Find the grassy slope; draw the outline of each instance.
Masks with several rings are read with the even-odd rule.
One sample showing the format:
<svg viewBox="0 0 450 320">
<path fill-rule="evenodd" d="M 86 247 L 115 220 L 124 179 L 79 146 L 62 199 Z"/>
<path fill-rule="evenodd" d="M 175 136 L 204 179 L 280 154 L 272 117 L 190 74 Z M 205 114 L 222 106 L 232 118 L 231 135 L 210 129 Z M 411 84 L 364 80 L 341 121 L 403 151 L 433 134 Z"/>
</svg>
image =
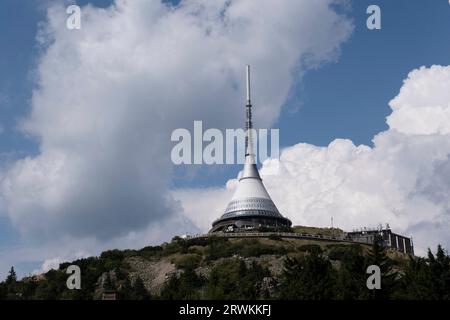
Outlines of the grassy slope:
<svg viewBox="0 0 450 320">
<path fill-rule="evenodd" d="M 317 249 L 332 260 L 338 260 L 345 252 L 353 247 L 358 247 L 365 256 L 370 250 L 370 246 L 362 244 L 355 244 L 347 242 L 334 242 L 322 240 L 251 238 L 239 239 L 235 238 L 231 239 L 213 237 L 206 239 L 196 239 L 184 240 L 176 237 L 169 243 L 165 243 L 160 246 L 151 246 L 136 250 L 113 250 L 102 253 L 99 257 L 93 257 L 62 264 L 58 270 L 39 276 L 37 281 L 56 281 L 63 288 L 66 277 L 65 271 L 68 265 L 73 264 L 79 265 L 85 274 L 89 270 L 89 283 L 85 283 L 93 293 L 93 298 L 99 298 L 99 279 L 103 273 L 116 270 L 127 275 L 132 282 L 138 277 L 142 279 L 146 287 L 153 294 L 158 295 L 161 289 L 171 275 L 181 272 L 189 266 L 194 267 L 196 272 L 206 277 L 216 265 L 231 259 L 242 259 L 248 264 L 256 262 L 270 270 L 273 276 L 279 276 L 283 269 L 283 263 L 286 256 L 300 256 Z M 300 226 L 294 228 L 296 232 L 329 235 L 332 230 L 325 228 L 315 228 Z M 408 260 L 408 256 L 397 252 L 389 252 L 389 256 L 401 265 Z M 24 279 L 25 282 L 31 279 Z"/>
</svg>

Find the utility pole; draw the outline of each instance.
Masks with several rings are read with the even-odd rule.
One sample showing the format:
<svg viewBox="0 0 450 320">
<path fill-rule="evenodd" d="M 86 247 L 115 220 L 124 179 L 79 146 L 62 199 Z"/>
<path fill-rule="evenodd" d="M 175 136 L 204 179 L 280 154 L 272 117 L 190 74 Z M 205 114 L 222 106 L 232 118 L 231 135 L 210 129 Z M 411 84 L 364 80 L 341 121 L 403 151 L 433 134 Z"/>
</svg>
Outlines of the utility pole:
<svg viewBox="0 0 450 320">
<path fill-rule="evenodd" d="M 331 215 L 331 227 L 332 237 L 334 237 L 334 233 L 333 222 L 333 218 Z"/>
</svg>

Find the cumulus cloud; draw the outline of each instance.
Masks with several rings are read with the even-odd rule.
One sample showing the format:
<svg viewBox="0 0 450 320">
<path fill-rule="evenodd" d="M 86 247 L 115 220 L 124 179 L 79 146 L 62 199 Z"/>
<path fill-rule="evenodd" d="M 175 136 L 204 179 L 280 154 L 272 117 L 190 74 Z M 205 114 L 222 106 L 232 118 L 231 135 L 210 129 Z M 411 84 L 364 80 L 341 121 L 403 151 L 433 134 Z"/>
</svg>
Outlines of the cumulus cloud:
<svg viewBox="0 0 450 320">
<path fill-rule="evenodd" d="M 171 239 L 175 235 L 180 235 L 188 233 L 194 234 L 202 231 L 187 218 L 182 215 L 173 215 L 165 221 L 151 223 L 142 230 L 132 231 L 125 235 L 116 237 L 107 241 L 100 240 L 94 236 L 84 237 L 63 236 L 51 241 L 44 241 L 34 238 L 26 238 L 23 242 L 0 246 L 0 277 L 4 278 L 12 265 L 18 266 L 17 270 L 20 276 L 28 275 L 30 273 L 40 273 L 48 270 L 58 268 L 60 262 L 69 262 L 79 258 L 96 255 L 105 250 L 119 249 L 140 248 L 150 245 L 160 244 Z M 33 264 L 32 268 L 28 267 Z"/>
<path fill-rule="evenodd" d="M 40 268 L 33 271 L 32 274 L 39 274 L 47 272 L 52 269 L 57 270 L 59 269 L 59 265 L 64 262 L 70 261 L 72 259 L 80 259 L 88 257 L 89 255 L 84 252 L 80 251 L 69 255 L 69 258 L 56 257 L 48 259 L 45 260 L 42 264 Z"/>
<path fill-rule="evenodd" d="M 340 44 L 347 39 L 353 28 L 348 18 L 335 12 L 332 0 L 310 1 L 278 1 L 275 7 L 272 1 L 228 1 L 186 0 L 175 6 L 155 1 L 133 0 L 118 0 L 111 6 L 103 10 L 90 5 L 82 7 L 82 30 L 65 29 L 66 9 L 60 4 L 51 4 L 38 36 L 42 51 L 36 72 L 36 86 L 31 99 L 31 112 L 21 125 L 23 132 L 39 140 L 39 154 L 16 161 L 1 175 L 0 196 L 7 215 L 24 236 L 42 240 L 68 236 L 75 238 L 92 238 L 110 242 L 138 231 L 146 235 L 151 225 L 162 225 L 167 234 L 176 229 L 168 224 L 184 210 L 167 189 L 172 176 L 170 133 L 176 128 L 191 128 L 194 120 L 203 120 L 205 127 L 230 128 L 241 127 L 244 65 L 250 63 L 254 71 L 255 102 L 259 109 L 256 120 L 259 125 L 267 127 L 276 119 L 294 81 L 308 69 L 337 58 Z M 186 228 L 195 231 L 196 226 L 186 221 Z"/>
<path fill-rule="evenodd" d="M 396 231 L 413 237 L 418 253 L 423 254 L 427 247 L 433 247 L 440 243 L 450 248 L 450 159 L 450 118 L 450 66 L 433 66 L 414 70 L 408 76 L 399 93 L 390 103 L 392 112 L 387 119 L 389 129 L 376 135 L 373 140 L 373 148 L 363 145 L 355 146 L 351 140 L 336 139 L 326 147 L 322 147 L 301 143 L 283 150 L 280 157 L 278 174 L 265 174 L 271 165 L 270 161 L 264 163 L 261 172 L 265 185 L 282 213 L 289 217 L 296 224 L 328 227 L 332 216 L 336 226 L 349 230 L 365 226 L 375 227 L 380 223 L 388 223 Z M 216 207 L 208 198 L 196 193 L 195 200 L 204 199 L 209 202 L 210 210 L 216 212 L 225 209 L 222 202 Z M 191 208 L 188 197 L 180 197 L 185 209 Z M 236 183 L 230 183 L 222 192 L 229 195 Z M 209 205 L 202 203 L 198 207 L 204 207 Z M 178 190 L 178 194 L 188 194 Z M 193 212 L 187 210 L 189 217 Z"/>
</svg>

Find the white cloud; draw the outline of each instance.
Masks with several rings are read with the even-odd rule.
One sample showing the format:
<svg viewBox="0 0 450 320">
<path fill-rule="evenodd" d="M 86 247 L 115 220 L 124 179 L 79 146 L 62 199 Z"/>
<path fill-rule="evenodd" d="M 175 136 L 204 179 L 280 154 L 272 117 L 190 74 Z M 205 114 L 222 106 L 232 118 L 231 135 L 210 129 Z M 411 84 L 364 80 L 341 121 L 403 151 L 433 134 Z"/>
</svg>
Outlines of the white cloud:
<svg viewBox="0 0 450 320">
<path fill-rule="evenodd" d="M 43 26 L 38 38 L 44 49 L 36 73 L 36 88 L 33 92 L 31 114 L 22 123 L 23 132 L 38 137 L 40 154 L 16 161 L 2 176 L 0 196 L 7 215 L 24 236 L 46 242 L 65 237 L 81 240 L 93 238 L 103 243 L 98 249 L 137 232 L 147 236 L 150 227 L 163 224 L 164 236 L 175 230 L 188 229 L 195 231 L 195 227 L 186 220 L 186 227 L 173 227 L 168 223 L 177 217 L 183 208 L 169 194 L 167 186 L 171 180 L 170 147 L 170 134 L 174 128 L 191 128 L 194 120 L 203 120 L 205 127 L 230 128 L 241 127 L 244 67 L 248 63 L 253 65 L 255 102 L 259 106 L 255 121 L 262 127 L 268 126 L 276 119 L 293 83 L 305 70 L 336 59 L 340 44 L 347 39 L 352 30 L 352 25 L 345 16 L 338 15 L 330 6 L 333 0 L 311 1 L 278 1 L 275 7 L 272 1 L 228 1 L 186 0 L 174 8 L 156 1 L 132 0 L 117 0 L 114 6 L 104 9 L 87 6 L 82 8 L 82 30 L 65 29 L 66 12 L 64 6 L 52 4 L 48 11 L 48 20 Z M 53 253 L 42 259 L 55 257 Z"/>
<path fill-rule="evenodd" d="M 90 255 L 85 252 L 81 251 L 77 252 L 74 252 L 76 253 L 70 255 L 66 258 L 60 257 L 56 257 L 47 259 L 44 261 L 39 269 L 33 271 L 32 274 L 39 274 L 47 272 L 50 270 L 54 269 L 55 270 L 59 269 L 59 265 L 62 263 L 66 262 L 71 261 L 74 259 L 80 259 L 89 257 Z"/>
<path fill-rule="evenodd" d="M 347 230 L 367 226 L 375 226 L 389 222 L 394 231 L 413 236 L 418 253 L 423 254 L 427 247 L 434 247 L 440 243 L 450 248 L 450 155 L 450 121 L 446 120 L 450 111 L 450 66 L 433 66 L 412 71 L 404 83 L 397 97 L 390 102 L 392 113 L 387 119 L 390 129 L 375 136 L 373 148 L 364 145 L 356 146 L 349 140 L 336 139 L 326 147 L 322 147 L 301 143 L 283 150 L 280 159 L 280 172 L 276 175 L 265 175 L 266 163 L 261 171 L 265 184 L 281 212 L 290 218 L 294 224 L 317 226 L 329 226 L 332 216 L 336 225 Z M 196 194 L 192 198 L 180 197 L 189 217 L 194 215 L 195 207 L 191 201 L 200 208 L 209 207 L 211 212 L 223 211 L 225 207 L 221 200 L 216 207 L 214 200 L 190 189 L 177 194 Z"/>
<path fill-rule="evenodd" d="M 424 67 L 417 70 L 412 71 L 401 90 L 399 95 L 391 101 L 390 105 L 394 112 L 388 117 L 387 122 L 390 128 L 406 134 L 446 134 L 450 133 L 450 89 L 450 80 L 447 69 L 436 66 L 428 69 Z"/>
<path fill-rule="evenodd" d="M 130 232 L 123 236 L 116 237 L 107 241 L 99 240 L 94 236 L 79 238 L 81 237 L 63 236 L 51 241 L 42 241 L 38 239 L 28 239 L 18 244 L 0 246 L 0 279 L 4 278 L 12 265 L 16 266 L 22 263 L 33 263 L 33 265 L 40 266 L 21 273 L 17 270 L 20 276 L 43 272 L 50 267 L 57 268 L 60 262 L 69 262 L 82 257 L 97 255 L 102 251 L 114 249 L 120 249 L 141 248 L 150 245 L 159 245 L 163 242 L 168 241 L 175 235 L 179 235 L 187 233 L 193 234 L 201 232 L 189 219 L 181 215 L 173 215 L 172 217 L 162 222 L 154 222 L 142 230 Z"/>
<path fill-rule="evenodd" d="M 179 189 L 172 192 L 173 196 L 183 204 L 183 211 L 187 213 L 186 216 L 198 227 L 200 231 L 204 232 L 210 229 L 212 221 L 213 221 L 222 215 L 225 208 L 231 198 L 233 190 L 232 182 L 231 180 L 228 188 L 215 188 L 193 189 Z"/>
</svg>

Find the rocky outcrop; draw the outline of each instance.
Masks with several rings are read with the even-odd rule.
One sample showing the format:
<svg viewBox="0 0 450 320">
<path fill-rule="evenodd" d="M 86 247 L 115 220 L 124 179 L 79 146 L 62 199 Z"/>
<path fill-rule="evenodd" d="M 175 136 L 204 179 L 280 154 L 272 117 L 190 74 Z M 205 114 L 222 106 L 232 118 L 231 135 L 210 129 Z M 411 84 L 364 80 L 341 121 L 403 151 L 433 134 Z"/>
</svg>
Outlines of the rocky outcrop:
<svg viewBox="0 0 450 320">
<path fill-rule="evenodd" d="M 159 295 L 165 283 L 170 277 L 171 275 L 179 273 L 180 271 L 176 269 L 175 265 L 167 258 L 156 259 L 152 260 L 147 260 L 137 256 L 126 258 L 126 262 L 130 265 L 130 280 L 133 282 L 138 276 L 142 279 L 146 288 L 150 291 L 150 293 L 155 295 Z"/>
</svg>

